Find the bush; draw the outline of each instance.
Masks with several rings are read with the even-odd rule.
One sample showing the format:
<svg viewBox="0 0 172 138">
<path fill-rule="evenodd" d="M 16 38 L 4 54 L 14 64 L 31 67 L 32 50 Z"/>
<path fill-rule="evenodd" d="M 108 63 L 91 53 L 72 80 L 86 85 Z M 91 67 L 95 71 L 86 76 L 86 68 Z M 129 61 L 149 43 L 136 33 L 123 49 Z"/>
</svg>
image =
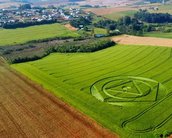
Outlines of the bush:
<svg viewBox="0 0 172 138">
<path fill-rule="evenodd" d="M 67 53 L 83 52 L 93 52 L 107 48 L 115 45 L 115 42 L 112 41 L 107 39 L 95 39 L 97 40 L 92 40 L 88 43 L 89 42 L 85 43 L 81 43 L 67 44 L 63 44 L 61 45 L 56 47 L 55 50 L 56 52 Z"/>
<path fill-rule="evenodd" d="M 39 46 L 27 45 L 23 45 L 14 47 L 9 47 L 2 50 L 2 56 L 7 59 L 10 63 L 19 63 L 24 62 L 37 60 L 42 58 L 54 52 L 67 53 L 86 52 L 93 52 L 107 48 L 115 45 L 115 42 L 114 42 L 109 39 L 101 38 L 97 39 L 89 39 L 77 41 L 76 40 L 74 41 L 66 42 L 62 44 L 53 45 L 48 45 L 48 43 L 47 42 L 46 47 L 42 47 L 36 48 Z"/>
<path fill-rule="evenodd" d="M 136 18 L 142 21 L 150 23 L 171 23 L 172 21 L 172 15 L 167 13 L 149 13 L 149 12 L 145 10 L 141 10 L 134 15 L 135 17 Z"/>
</svg>

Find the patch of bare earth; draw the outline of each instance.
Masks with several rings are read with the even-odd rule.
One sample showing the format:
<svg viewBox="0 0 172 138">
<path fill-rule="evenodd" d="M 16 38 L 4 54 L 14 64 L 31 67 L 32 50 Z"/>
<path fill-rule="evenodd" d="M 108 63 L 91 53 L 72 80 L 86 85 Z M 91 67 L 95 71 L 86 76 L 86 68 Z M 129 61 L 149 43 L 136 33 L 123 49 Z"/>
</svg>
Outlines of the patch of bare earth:
<svg viewBox="0 0 172 138">
<path fill-rule="evenodd" d="M 104 128 L 99 125 L 94 121 L 84 115 L 60 100 L 45 90 L 43 88 L 24 77 L 13 70 L 0 59 L 0 137 L 23 138 L 36 138 L 40 137 L 49 138 L 84 138 L 101 138 L 106 137 L 113 138 L 117 138 L 118 136 L 112 133 L 108 130 Z"/>
<path fill-rule="evenodd" d="M 159 46 L 172 47 L 172 39 L 164 38 L 147 37 L 132 36 L 128 35 L 127 35 L 123 35 L 121 36 L 113 37 L 112 40 L 120 44 L 135 45 L 140 45 L 155 46 Z"/>
<path fill-rule="evenodd" d="M 66 24 L 65 27 L 70 30 L 73 31 L 77 31 L 78 29 L 70 25 L 71 24 Z"/>
</svg>

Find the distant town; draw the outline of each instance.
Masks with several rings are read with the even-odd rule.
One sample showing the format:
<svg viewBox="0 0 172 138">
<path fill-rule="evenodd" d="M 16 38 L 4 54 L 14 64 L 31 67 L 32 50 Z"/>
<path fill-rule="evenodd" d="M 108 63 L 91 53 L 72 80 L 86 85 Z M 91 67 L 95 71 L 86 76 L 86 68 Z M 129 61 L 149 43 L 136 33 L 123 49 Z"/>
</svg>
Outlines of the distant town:
<svg viewBox="0 0 172 138">
<path fill-rule="evenodd" d="M 31 7 L 31 5 L 29 4 L 23 4 L 25 5 L 21 5 L 21 6 L 8 9 L 0 9 L 0 27 L 3 28 L 11 28 L 24 27 L 34 25 L 52 23 L 57 22 L 68 21 L 82 17 L 87 18 L 88 14 L 89 13 L 86 13 L 82 10 L 79 8 L 71 8 L 67 9 L 61 8 L 57 8 L 53 6 L 50 6 L 46 8 L 38 7 Z"/>
</svg>

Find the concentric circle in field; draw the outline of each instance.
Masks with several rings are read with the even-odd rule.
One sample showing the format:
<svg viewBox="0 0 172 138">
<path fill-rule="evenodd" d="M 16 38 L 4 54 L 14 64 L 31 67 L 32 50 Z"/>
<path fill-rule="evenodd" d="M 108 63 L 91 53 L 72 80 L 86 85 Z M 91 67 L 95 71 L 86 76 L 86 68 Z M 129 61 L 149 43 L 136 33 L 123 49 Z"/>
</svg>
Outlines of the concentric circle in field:
<svg viewBox="0 0 172 138">
<path fill-rule="evenodd" d="M 160 83 L 154 80 L 148 78 L 129 76 L 117 76 L 113 77 L 110 77 L 102 79 L 97 81 L 91 86 L 90 90 L 92 95 L 97 99 L 103 102 L 106 102 L 110 104 L 115 104 L 123 102 L 152 102 L 157 100 L 158 94 L 160 91 L 164 91 L 165 90 L 164 86 Z"/>
</svg>

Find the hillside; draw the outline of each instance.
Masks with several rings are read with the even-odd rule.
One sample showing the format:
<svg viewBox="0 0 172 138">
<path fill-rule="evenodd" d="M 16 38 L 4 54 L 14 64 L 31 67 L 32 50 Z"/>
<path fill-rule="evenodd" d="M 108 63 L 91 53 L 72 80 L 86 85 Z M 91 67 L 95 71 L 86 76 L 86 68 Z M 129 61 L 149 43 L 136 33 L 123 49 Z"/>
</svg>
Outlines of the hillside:
<svg viewBox="0 0 172 138">
<path fill-rule="evenodd" d="M 0 42 L 0 46 L 13 45 L 20 44 L 35 40 L 39 40 L 51 38 L 58 38 L 73 37 L 77 37 L 80 35 L 76 33 L 78 32 L 72 31 L 68 29 L 64 26 L 60 24 L 56 23 L 55 24 L 45 25 L 40 25 L 23 28 L 13 29 L 0 29 L 0 37 L 2 40 Z"/>
<path fill-rule="evenodd" d="M 119 0 L 121 1 L 117 0 L 105 0 L 107 1 L 101 0 L 0 0 L 0 8 L 5 8 L 11 6 L 18 6 L 20 4 L 25 3 L 29 3 L 27 2 L 34 4 L 32 5 L 39 6 L 37 5 L 41 6 L 54 5 L 54 6 L 61 5 L 69 3 L 78 3 L 80 5 L 87 5 L 87 4 L 91 5 L 95 6 L 93 5 L 106 6 L 126 6 L 134 3 L 140 0 Z"/>
<path fill-rule="evenodd" d="M 172 52 L 172 7 L 171 0 L 63 0 L 0 0 L 0 137 L 25 138 L 87 138 L 172 138 Z"/>
<path fill-rule="evenodd" d="M 171 76 L 172 72 L 171 59 L 171 48 L 142 46 L 129 46 L 119 45 L 108 49 L 93 53 L 61 54 L 60 53 L 52 54 L 47 57 L 37 61 L 13 65 L 11 66 L 31 79 L 53 92 L 56 96 L 60 97 L 81 111 L 90 116 L 100 123 L 118 133 L 123 138 L 129 137 L 130 138 L 136 138 L 145 137 L 150 138 L 171 132 L 171 114 L 172 80 Z"/>
<path fill-rule="evenodd" d="M 116 136 L 112 134 L 107 130 L 98 125 L 95 122 L 76 110 L 51 94 L 42 88 L 20 74 L 13 70 L 7 65 L 3 62 L 1 58 L 0 59 L 0 119 L 0 137 L 3 138 L 9 137 L 13 138 L 17 138 L 21 137 L 22 138 L 27 137 L 31 138 L 46 137 L 59 137 L 63 138 L 68 137 L 72 138 L 81 137 L 91 138 L 104 137 L 111 138 Z M 72 119 L 72 125 L 70 124 Z"/>
</svg>

